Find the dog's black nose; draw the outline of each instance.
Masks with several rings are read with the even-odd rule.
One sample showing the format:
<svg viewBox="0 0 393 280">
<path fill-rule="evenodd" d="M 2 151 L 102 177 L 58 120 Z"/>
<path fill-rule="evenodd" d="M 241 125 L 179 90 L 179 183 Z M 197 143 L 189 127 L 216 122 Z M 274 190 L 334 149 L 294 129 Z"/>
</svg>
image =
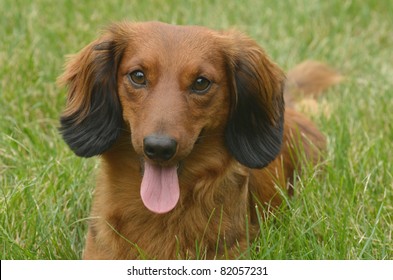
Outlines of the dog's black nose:
<svg viewBox="0 0 393 280">
<path fill-rule="evenodd" d="M 147 157 L 153 160 L 160 161 L 166 161 L 170 159 L 175 155 L 177 148 L 177 142 L 173 139 L 166 136 L 151 135 L 144 138 L 144 152 Z"/>
</svg>

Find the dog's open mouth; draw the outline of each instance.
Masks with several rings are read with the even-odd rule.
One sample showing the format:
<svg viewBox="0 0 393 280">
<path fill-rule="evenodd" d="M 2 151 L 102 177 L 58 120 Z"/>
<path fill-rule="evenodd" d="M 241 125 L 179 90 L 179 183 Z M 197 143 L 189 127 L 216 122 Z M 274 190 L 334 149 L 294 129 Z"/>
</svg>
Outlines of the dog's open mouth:
<svg viewBox="0 0 393 280">
<path fill-rule="evenodd" d="M 143 165 L 144 169 L 140 192 L 143 203 L 152 212 L 160 214 L 166 213 L 172 210 L 176 205 L 179 199 L 180 193 L 178 175 L 177 170 L 178 166 L 167 166 L 154 165 L 144 160 Z"/>
</svg>

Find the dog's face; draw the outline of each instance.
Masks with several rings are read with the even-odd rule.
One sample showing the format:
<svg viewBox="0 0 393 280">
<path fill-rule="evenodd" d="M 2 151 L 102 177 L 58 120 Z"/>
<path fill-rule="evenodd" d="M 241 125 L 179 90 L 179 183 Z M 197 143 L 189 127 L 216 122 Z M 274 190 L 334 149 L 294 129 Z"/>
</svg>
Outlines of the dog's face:
<svg viewBox="0 0 393 280">
<path fill-rule="evenodd" d="M 242 164 L 252 168 L 263 168 L 278 155 L 281 146 L 283 123 L 283 98 L 282 93 L 284 77 L 280 69 L 269 60 L 263 51 L 255 42 L 240 34 L 217 32 L 201 27 L 183 27 L 157 23 L 128 24 L 124 23 L 111 26 L 103 36 L 90 44 L 71 60 L 60 81 L 68 85 L 69 91 L 67 107 L 61 119 L 61 131 L 65 140 L 77 155 L 88 157 L 104 153 L 114 144 L 123 129 L 131 132 L 132 147 L 145 164 L 141 190 L 142 198 L 148 208 L 155 212 L 167 212 L 175 206 L 179 195 L 179 189 L 176 169 L 179 163 L 190 155 L 199 138 L 208 135 L 221 135 L 224 145 L 230 154 Z"/>
<path fill-rule="evenodd" d="M 194 144 L 202 133 L 223 133 L 229 109 L 229 96 L 227 74 L 225 70 L 225 61 L 221 50 L 217 47 L 218 43 L 205 29 L 160 25 L 142 25 L 134 35 L 125 49 L 117 73 L 118 94 L 123 111 L 123 118 L 131 130 L 132 143 L 136 152 L 147 161 L 166 166 L 175 166 L 192 152 Z"/>
</svg>

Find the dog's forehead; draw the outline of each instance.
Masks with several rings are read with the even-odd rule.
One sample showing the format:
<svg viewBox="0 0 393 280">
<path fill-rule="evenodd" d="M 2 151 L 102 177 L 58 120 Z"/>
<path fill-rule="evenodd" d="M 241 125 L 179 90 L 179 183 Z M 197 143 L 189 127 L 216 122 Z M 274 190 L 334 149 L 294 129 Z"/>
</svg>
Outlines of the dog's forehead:
<svg viewBox="0 0 393 280">
<path fill-rule="evenodd" d="M 127 49 L 127 58 L 138 56 L 142 59 L 150 60 L 160 58 L 160 60 L 171 60 L 185 63 L 191 60 L 211 60 L 215 62 L 220 59 L 219 36 L 218 32 L 204 27 L 196 26 L 181 26 L 155 22 L 146 23 L 130 28 L 131 35 L 129 45 Z"/>
<path fill-rule="evenodd" d="M 208 28 L 200 26 L 190 26 L 174 25 L 158 22 L 149 22 L 141 25 L 141 29 L 137 34 L 142 37 L 147 41 L 154 42 L 160 44 L 177 45 L 186 44 L 191 47 L 196 46 L 202 47 L 208 43 L 213 43 L 217 38 L 217 32 Z"/>
</svg>

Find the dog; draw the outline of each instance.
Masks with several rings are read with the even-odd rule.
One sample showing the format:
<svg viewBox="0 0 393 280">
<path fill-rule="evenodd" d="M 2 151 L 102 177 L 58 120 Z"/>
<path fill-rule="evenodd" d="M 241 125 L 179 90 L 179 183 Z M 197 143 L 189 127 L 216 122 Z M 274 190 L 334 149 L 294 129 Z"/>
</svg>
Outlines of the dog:
<svg viewBox="0 0 393 280">
<path fill-rule="evenodd" d="M 299 173 L 303 161 L 316 165 L 326 144 L 325 137 L 309 119 L 289 106 L 284 110 L 285 98 L 289 104 L 294 103 L 292 96 L 295 91 L 305 95 L 323 90 L 339 81 L 339 75 L 321 63 L 307 62 L 290 73 L 287 80 L 284 73 L 254 40 L 237 31 L 216 31 L 197 26 L 179 26 L 156 22 L 133 23 L 122 22 L 112 24 L 94 41 L 68 60 L 64 72 L 59 78 L 59 84 L 68 90 L 66 107 L 60 118 L 60 131 L 65 141 L 76 155 L 83 157 L 100 156 L 101 160 L 83 259 L 148 259 L 241 258 L 257 234 L 262 209 L 273 209 L 282 203 L 282 191 L 293 193 L 292 180 Z M 295 152 L 301 146 L 302 154 Z"/>
</svg>

